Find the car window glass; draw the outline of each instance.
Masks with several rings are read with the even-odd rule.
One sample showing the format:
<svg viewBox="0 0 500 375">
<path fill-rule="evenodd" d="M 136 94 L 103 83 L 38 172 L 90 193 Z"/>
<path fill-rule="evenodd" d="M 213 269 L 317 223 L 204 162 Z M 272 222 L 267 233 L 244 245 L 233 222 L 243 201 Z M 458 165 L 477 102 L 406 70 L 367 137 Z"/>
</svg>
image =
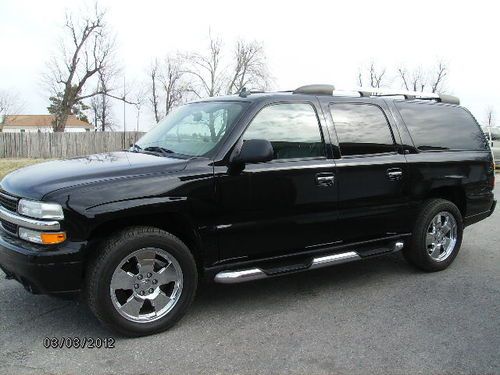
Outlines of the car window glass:
<svg viewBox="0 0 500 375">
<path fill-rule="evenodd" d="M 417 148 L 422 151 L 429 150 L 483 150 L 487 149 L 487 141 L 478 124 L 469 112 L 460 107 L 431 103 L 419 103 L 395 102 L 396 106 L 400 113 L 404 121 Z"/>
<path fill-rule="evenodd" d="M 395 148 L 393 138 L 386 117 L 380 108 L 374 105 L 366 104 L 356 104 L 340 103 L 330 106 L 330 110 L 339 142 L 340 151 L 343 156 L 394 152 Z"/>
<path fill-rule="evenodd" d="M 325 151 L 320 131 L 318 119 L 315 110 L 310 104 L 300 103 L 288 103 L 286 104 L 277 104 L 268 106 L 261 110 L 252 121 L 243 136 L 243 140 L 256 139 L 264 139 L 270 141 L 273 147 L 275 159 L 283 159 L 313 157 L 325 156 Z"/>
</svg>

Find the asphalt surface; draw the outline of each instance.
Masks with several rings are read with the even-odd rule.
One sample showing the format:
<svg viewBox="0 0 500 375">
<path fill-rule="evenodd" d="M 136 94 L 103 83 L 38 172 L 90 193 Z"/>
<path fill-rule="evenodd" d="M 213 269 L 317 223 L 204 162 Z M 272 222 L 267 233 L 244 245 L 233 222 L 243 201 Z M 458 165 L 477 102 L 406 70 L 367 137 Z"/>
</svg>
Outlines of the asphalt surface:
<svg viewBox="0 0 500 375">
<path fill-rule="evenodd" d="M 73 301 L 62 301 L 51 297 L 29 295 L 17 282 L 1 279 L 0 284 L 0 374 L 76 373 L 81 374 L 115 373 L 126 374 L 176 374 L 180 373 L 220 374 L 500 374 L 500 209 L 491 218 L 466 229 L 462 249 L 454 263 L 446 271 L 430 274 L 422 273 L 407 265 L 400 254 L 269 280 L 230 286 L 214 285 L 202 288 L 187 316 L 170 331 L 150 337 L 135 339 L 116 338 L 115 349 L 46 349 L 43 345 L 44 337 L 108 337 L 114 335 L 101 327 L 85 306 Z M 499 185 L 495 193 L 500 197 Z"/>
</svg>

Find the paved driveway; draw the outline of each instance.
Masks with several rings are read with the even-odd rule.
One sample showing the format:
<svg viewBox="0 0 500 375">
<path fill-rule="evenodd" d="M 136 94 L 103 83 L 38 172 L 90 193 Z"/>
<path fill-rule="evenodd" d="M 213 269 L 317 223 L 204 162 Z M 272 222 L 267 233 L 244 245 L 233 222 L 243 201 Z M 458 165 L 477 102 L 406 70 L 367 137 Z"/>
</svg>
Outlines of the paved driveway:
<svg viewBox="0 0 500 375">
<path fill-rule="evenodd" d="M 462 250 L 451 267 L 443 272 L 431 274 L 422 273 L 408 266 L 399 254 L 276 279 L 231 286 L 216 285 L 202 288 L 187 316 L 172 330 L 152 337 L 133 339 L 116 338 L 116 349 L 44 349 L 44 337 L 107 337 L 111 334 L 101 327 L 84 306 L 45 296 L 31 296 L 14 281 L 0 280 L 0 374 L 43 373 L 118 373 L 122 374 L 137 373 L 263 374 L 276 373 L 311 374 L 335 373 L 408 374 L 471 374 L 500 373 L 500 209 L 491 218 L 467 229 Z"/>
</svg>

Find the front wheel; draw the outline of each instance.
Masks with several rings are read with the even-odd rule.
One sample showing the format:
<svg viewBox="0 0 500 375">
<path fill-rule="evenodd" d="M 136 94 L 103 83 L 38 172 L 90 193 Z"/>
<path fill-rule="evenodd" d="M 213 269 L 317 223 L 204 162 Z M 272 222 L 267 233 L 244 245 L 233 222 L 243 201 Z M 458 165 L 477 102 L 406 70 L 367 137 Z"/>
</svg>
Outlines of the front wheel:
<svg viewBox="0 0 500 375">
<path fill-rule="evenodd" d="M 153 227 L 135 227 L 116 234 L 105 243 L 101 251 L 90 265 L 87 277 L 87 300 L 91 309 L 100 321 L 121 334 L 129 336 L 141 336 L 160 332 L 167 329 L 177 322 L 184 314 L 194 298 L 197 284 L 197 273 L 196 264 L 190 251 L 182 241 L 168 232 Z"/>
<path fill-rule="evenodd" d="M 433 199 L 424 203 L 424 205 L 417 219 L 409 246 L 402 251 L 408 262 L 426 271 L 431 272 L 443 270 L 451 264 L 458 253 L 462 243 L 463 227 L 462 215 L 456 205 L 449 201 L 442 199 Z"/>
</svg>

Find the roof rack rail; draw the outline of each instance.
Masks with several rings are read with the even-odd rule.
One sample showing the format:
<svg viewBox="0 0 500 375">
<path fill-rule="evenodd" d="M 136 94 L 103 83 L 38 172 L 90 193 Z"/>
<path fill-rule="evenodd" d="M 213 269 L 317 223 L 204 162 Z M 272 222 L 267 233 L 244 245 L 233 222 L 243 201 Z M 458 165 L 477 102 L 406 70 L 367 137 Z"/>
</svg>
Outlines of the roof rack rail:
<svg viewBox="0 0 500 375">
<path fill-rule="evenodd" d="M 411 91 L 405 91 L 377 89 L 366 89 L 361 88 L 353 90 L 336 90 L 334 85 L 324 84 L 313 84 L 299 87 L 293 91 L 293 94 L 331 95 L 342 95 L 342 92 L 347 92 L 346 96 L 350 96 L 349 93 L 357 93 L 361 97 L 392 96 L 403 96 L 405 100 L 433 100 L 444 103 L 459 105 L 460 101 L 458 97 L 442 94 Z"/>
<path fill-rule="evenodd" d="M 360 90 L 358 91 L 361 97 L 380 96 L 403 96 L 407 100 L 433 100 L 444 103 L 451 104 L 459 105 L 461 100 L 457 97 L 450 95 L 412 91 L 399 91 L 385 90 L 375 89 L 373 90 Z"/>
<path fill-rule="evenodd" d="M 243 98 L 245 98 L 249 95 L 252 94 L 265 93 L 265 91 L 259 90 L 251 90 L 253 89 L 248 90 L 246 87 L 242 87 L 238 92 L 236 92 L 237 95 Z"/>
</svg>

